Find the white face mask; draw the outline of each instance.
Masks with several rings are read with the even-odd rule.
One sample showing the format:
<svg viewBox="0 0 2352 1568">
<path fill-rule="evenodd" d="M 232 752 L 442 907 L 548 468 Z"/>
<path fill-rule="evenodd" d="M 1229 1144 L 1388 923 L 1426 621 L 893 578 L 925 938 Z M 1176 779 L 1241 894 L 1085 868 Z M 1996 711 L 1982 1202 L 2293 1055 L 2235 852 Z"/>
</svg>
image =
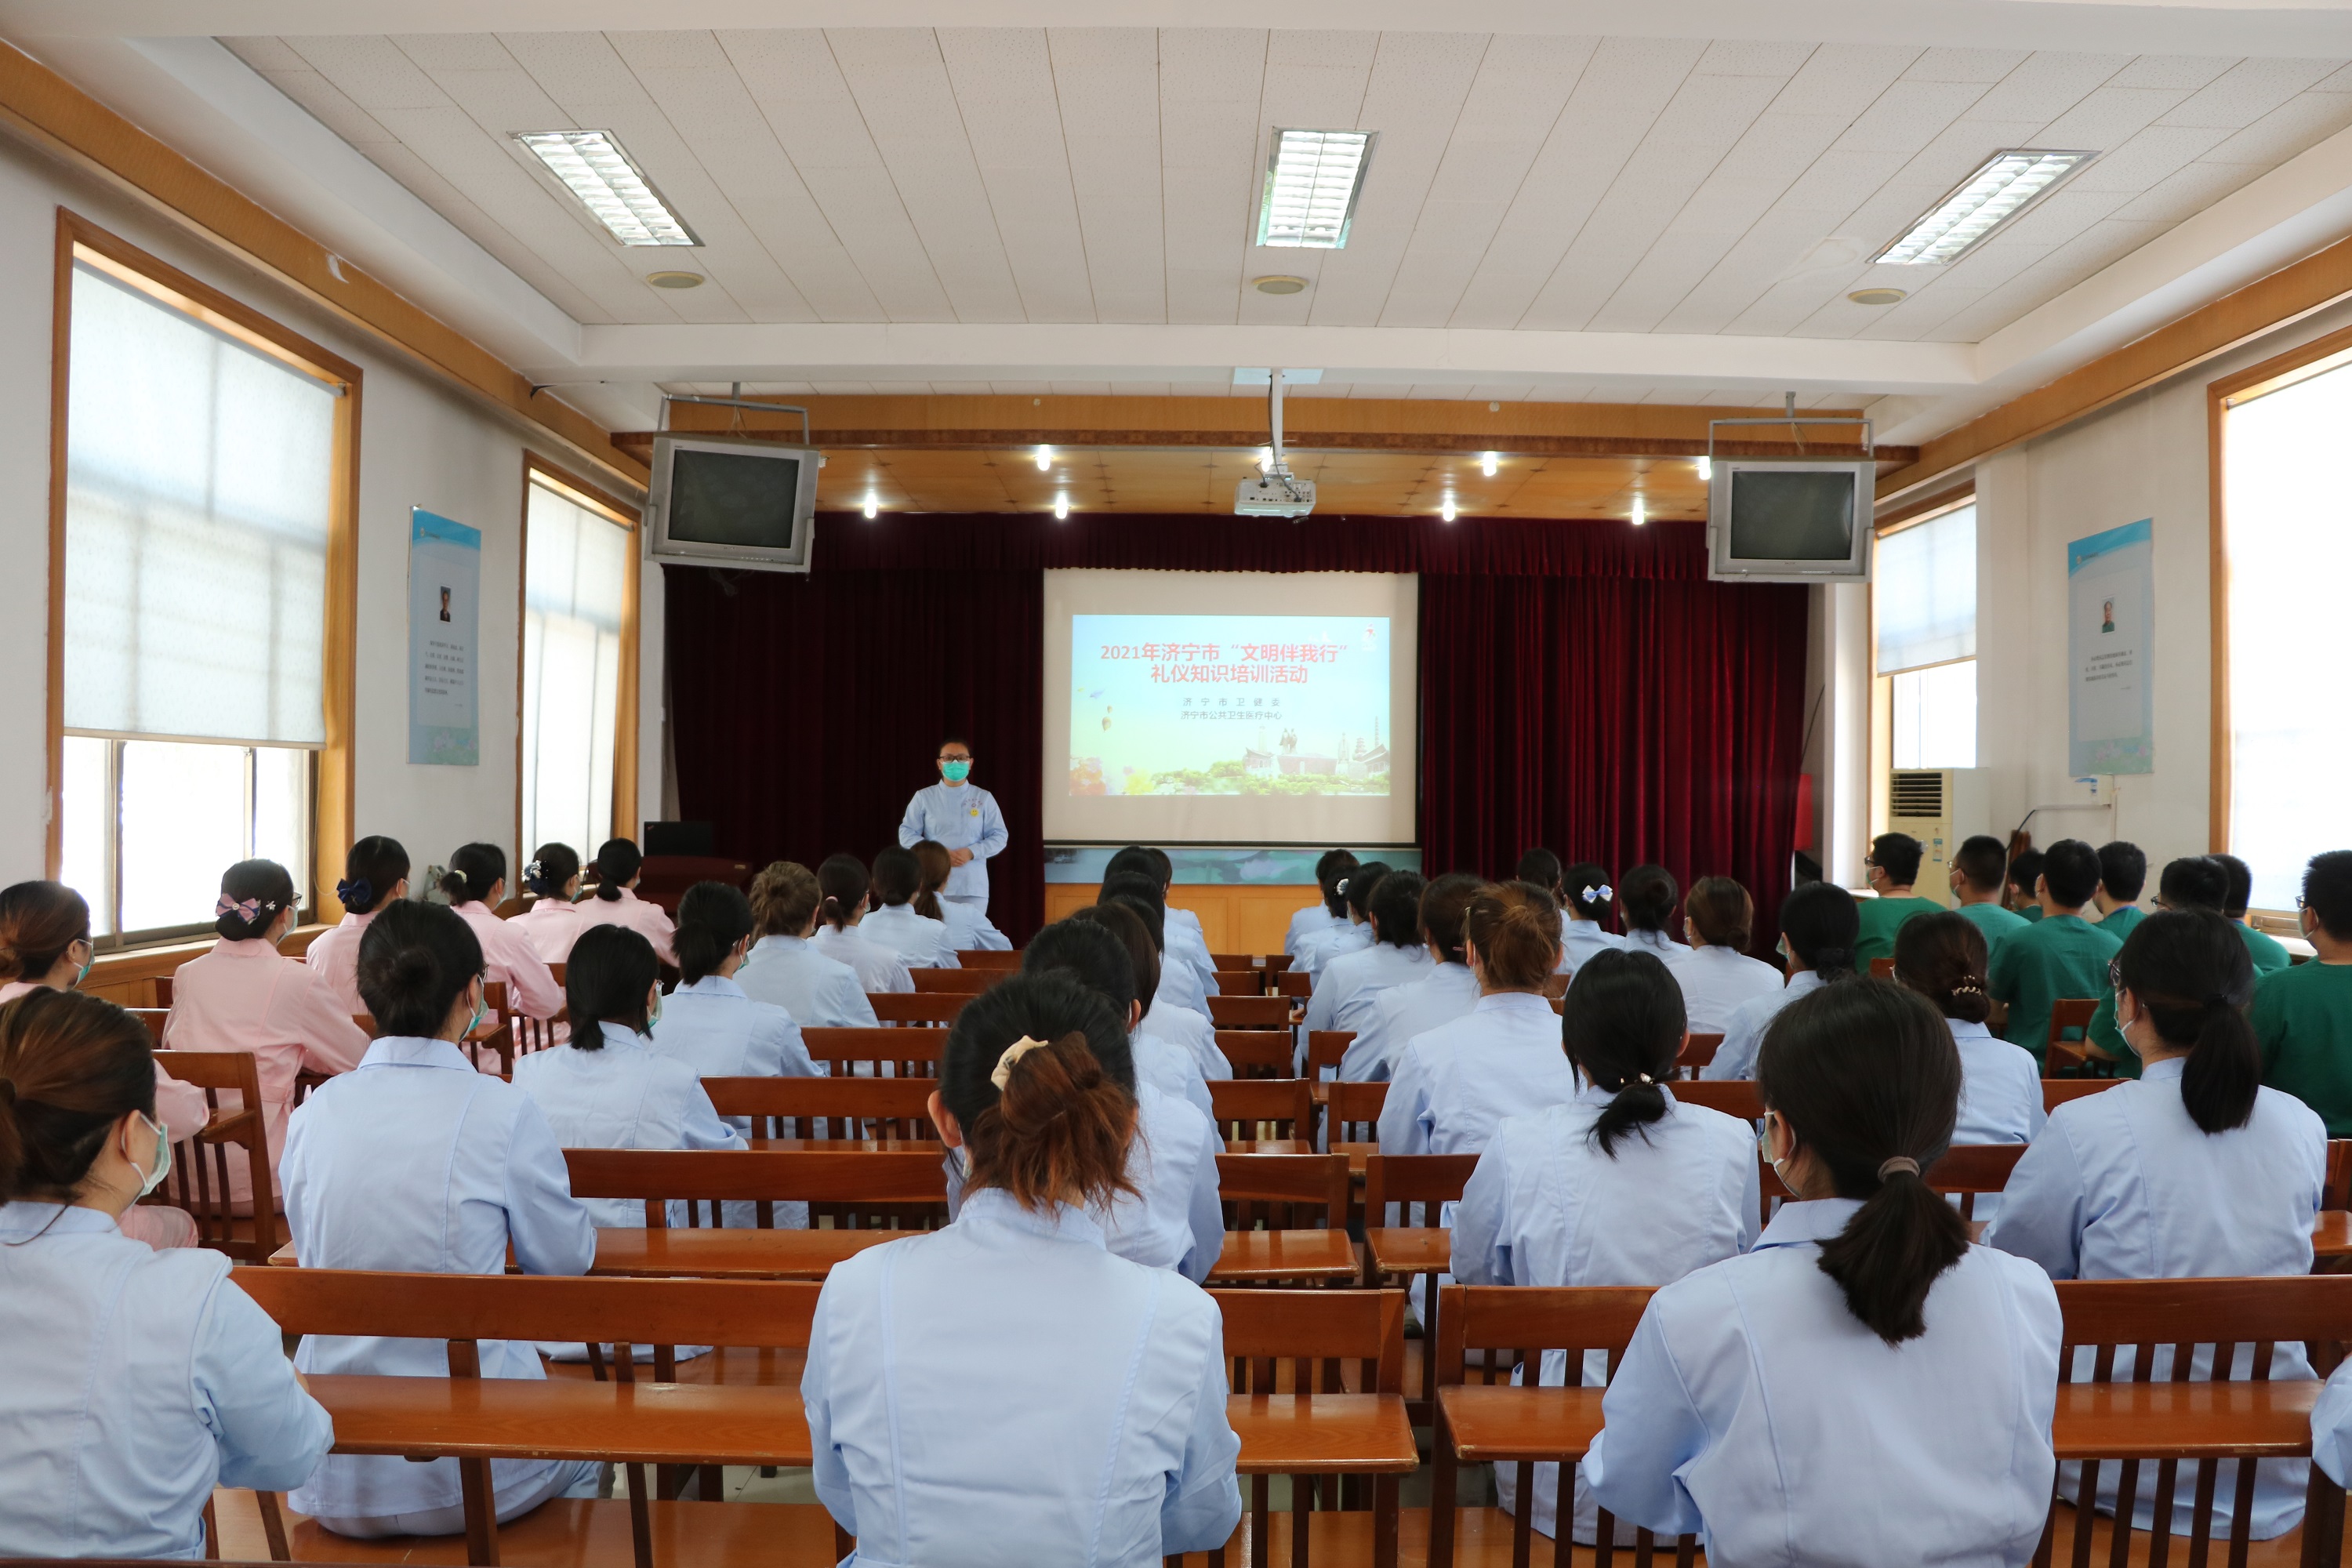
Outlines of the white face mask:
<svg viewBox="0 0 2352 1568">
<path fill-rule="evenodd" d="M 155 1191 L 168 1176 L 172 1168 L 172 1149 L 164 1128 L 148 1119 L 143 1112 L 134 1112 L 142 1122 L 155 1133 L 156 1150 L 152 1169 L 143 1173 L 140 1197 L 143 1198 Z"/>
</svg>

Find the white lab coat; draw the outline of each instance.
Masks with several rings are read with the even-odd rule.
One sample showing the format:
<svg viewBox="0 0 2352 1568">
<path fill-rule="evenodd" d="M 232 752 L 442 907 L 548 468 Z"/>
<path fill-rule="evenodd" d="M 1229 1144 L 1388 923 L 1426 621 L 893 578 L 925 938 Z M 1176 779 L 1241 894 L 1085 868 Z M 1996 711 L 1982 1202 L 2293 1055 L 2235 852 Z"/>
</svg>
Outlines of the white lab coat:
<svg viewBox="0 0 2352 1568">
<path fill-rule="evenodd" d="M 562 1149 L 544 1114 L 523 1089 L 481 1072 L 454 1046 L 440 1040 L 390 1037 L 373 1041 L 357 1069 L 320 1085 L 293 1114 L 279 1174 L 296 1255 L 306 1267 L 427 1273 L 499 1274 L 506 1268 L 509 1245 L 524 1273 L 583 1275 L 593 1262 L 593 1228 L 587 1209 L 571 1195 Z M 395 1456 L 330 1455 L 289 1502 L 306 1515 L 354 1520 L 456 1508 L 463 1501 L 456 1459 L 414 1464 Z M 446 1345 L 438 1340 L 313 1335 L 302 1340 L 295 1364 L 306 1373 L 446 1376 Z M 494 1488 L 501 1500 L 558 1489 L 581 1468 L 550 1460 L 494 1460 Z M 530 1342 L 483 1341 L 478 1343 L 480 1376 L 528 1379 L 545 1376 L 536 1349 Z"/>
<path fill-rule="evenodd" d="M 1009 938 L 990 921 L 983 907 L 943 896 L 938 900 L 942 921 L 948 928 L 950 945 L 954 951 L 1013 951 Z"/>
<path fill-rule="evenodd" d="M 1392 1076 L 1394 1055 L 1407 1041 L 1470 1013 L 1480 996 L 1477 980 L 1465 963 L 1443 963 L 1434 964 L 1423 977 L 1377 992 L 1369 1015 L 1362 1020 L 1339 1065 L 1338 1077 L 1344 1081 L 1385 1081 Z"/>
<path fill-rule="evenodd" d="M 1672 966 L 1688 958 L 1695 950 L 1673 939 L 1664 932 L 1633 929 L 1620 938 L 1622 945 L 1629 949 L 1648 952 Z"/>
<path fill-rule="evenodd" d="M 942 780 L 917 792 L 910 799 L 898 833 L 900 846 L 910 849 L 927 838 L 949 849 L 969 848 L 973 858 L 951 868 L 940 896 L 975 904 L 984 912 L 990 897 L 986 860 L 1003 851 L 1010 840 L 1001 809 L 989 792 L 969 783 L 951 786 Z"/>
<path fill-rule="evenodd" d="M 2297 1276 L 2309 1273 L 2326 1164 L 2326 1125 L 2304 1102 L 2276 1089 L 2261 1088 L 2248 1125 L 2209 1136 L 2192 1122 L 2180 1098 L 2185 1058 L 2147 1064 L 2142 1079 L 2060 1106 L 2021 1158 L 2007 1184 L 1986 1243 L 2041 1264 L 2053 1279 Z M 2303 1515 L 2305 1460 L 2261 1460 L 2250 1531 L 2254 1539 L 2271 1539 L 2294 1527 Z M 2315 1376 L 2300 1342 L 2276 1346 L 2270 1373 L 2274 1381 Z M 2223 1533 L 2234 1497 L 2236 1461 L 2221 1465 L 2215 1497 L 2215 1534 Z M 2192 1499 L 2187 1488 L 2176 1499 L 2176 1531 L 2189 1531 Z M 2101 1467 L 2101 1508 L 2113 1508 L 2116 1465 Z M 2152 1489 L 2141 1488 L 2135 1510 L 2140 1529 L 2152 1521 Z M 2210 1375 L 2211 1349 L 2199 1348 L 2192 1371 L 2199 1379 Z M 2251 1376 L 2251 1351 L 2240 1350 L 2232 1377 Z M 2133 1352 L 2117 1351 L 2115 1376 L 2129 1377 Z M 2160 1348 L 2153 1377 L 2170 1375 L 2169 1348 Z"/>
<path fill-rule="evenodd" d="M 1345 927 L 1350 923 L 1346 913 L 1333 914 L 1318 900 L 1294 912 L 1288 923 L 1282 951 L 1297 959 L 1302 943 L 1310 939 Z"/>
<path fill-rule="evenodd" d="M 909 968 L 961 968 L 955 943 L 945 922 L 919 915 L 909 904 L 879 907 L 867 914 L 857 929 L 866 941 L 898 953 Z"/>
<path fill-rule="evenodd" d="M 1773 966 L 1724 946 L 1711 945 L 1685 951 L 1672 971 L 1683 992 L 1688 1030 L 1694 1033 L 1727 1033 L 1734 1012 L 1744 1003 L 1782 992 L 1787 980 L 1781 972 Z"/>
<path fill-rule="evenodd" d="M 784 1009 L 799 1027 L 875 1027 L 879 1024 L 857 972 L 846 963 L 827 956 L 811 942 L 797 937 L 772 935 L 758 940 L 734 978 L 748 997 Z"/>
<path fill-rule="evenodd" d="M 828 1067 L 809 1058 L 797 1023 L 785 1008 L 752 999 L 737 980 L 712 973 L 691 984 L 681 984 L 664 999 L 659 1018 L 652 1024 L 650 1037 L 653 1053 L 685 1062 L 697 1079 L 744 1077 L 825 1077 Z M 751 1135 L 750 1118 L 726 1118 L 740 1134 Z"/>
<path fill-rule="evenodd" d="M 946 1230 L 875 1247 L 834 1268 L 817 1305 L 802 1389 L 814 1449 L 814 1486 L 835 1521 L 858 1538 L 850 1563 L 956 1563 L 961 1568 L 1027 1568 L 1036 1563 L 1090 1563 L 1108 1568 L 1156 1568 L 1162 1556 L 1223 1546 L 1240 1519 L 1236 1439 L 1226 1418 L 1227 1375 L 1218 1310 L 1190 1280 L 1110 1255 L 1097 1221 L 1075 1208 L 1034 1214 L 996 1188 L 975 1192 Z"/>
<path fill-rule="evenodd" d="M 1874 1568 L 1926 1562 L 1958 1568 L 2022 1568 L 2036 1550 L 2050 1505 L 2055 1462 L 2050 1438 L 2063 1321 L 2053 1288 L 2041 1272 L 1987 1247 L 1974 1247 L 1934 1282 L 1925 1306 L 1926 1334 L 1892 1347 L 1851 1314 L 1839 1286 L 1818 1268 L 1819 1243 L 1841 1231 L 1860 1203 L 1834 1199 L 1783 1204 L 1750 1253 L 1693 1272 L 1654 1296 L 1603 1401 L 1604 1423 L 1582 1466 L 1599 1505 L 1665 1538 L 1700 1530 L 1711 1568 Z"/>
<path fill-rule="evenodd" d="M 1963 1079 L 1958 1121 L 1952 1142 L 1957 1144 L 2029 1142 L 2039 1136 L 2047 1120 L 2040 1073 L 2030 1051 L 1992 1035 L 1985 1024 L 1947 1019 L 1961 1059 Z M 1979 1195 L 1975 1211 L 1978 1218 L 1989 1218 L 1986 1196 Z"/>
<path fill-rule="evenodd" d="M 909 994 L 914 988 L 907 961 L 893 948 L 868 940 L 860 933 L 862 926 L 835 927 L 821 922 L 808 942 L 820 954 L 851 968 L 866 994 Z"/>
<path fill-rule="evenodd" d="M 221 1253 L 190 1248 L 158 1251 L 121 1235 L 114 1219 L 95 1209 L 23 1201 L 0 1205 L 0 1556 L 202 1559 L 205 1545 L 203 1513 L 215 1486 L 282 1491 L 305 1482 L 334 1440 L 327 1413 L 295 1382 L 278 1325 L 227 1278 L 232 1262 Z"/>
<path fill-rule="evenodd" d="M 1294 968 L 1318 978 L 1323 968 L 1335 957 L 1362 950 L 1373 944 L 1374 931 L 1370 922 L 1358 923 L 1349 921 L 1335 926 L 1327 932 L 1315 933 L 1302 940 L 1295 958 Z"/>
<path fill-rule="evenodd" d="M 1759 1177 L 1754 1132 L 1748 1123 L 1704 1107 L 1675 1103 L 1669 1089 L 1667 1115 L 1619 1138 L 1612 1154 L 1603 1154 L 1590 1134 L 1613 1095 L 1587 1083 L 1571 1101 L 1499 1123 L 1454 1214 L 1453 1276 L 1465 1284 L 1557 1287 L 1660 1286 L 1747 1250 L 1759 1227 Z M 1535 1473 L 1534 1529 L 1555 1534 L 1556 1465 L 1540 1465 Z M 1591 1545 L 1595 1533 L 1594 1505 L 1580 1475 L 1574 1500 L 1576 1540 Z M 1504 1510 L 1517 1511 L 1516 1466 L 1497 1465 L 1496 1482 Z M 1598 1388 L 1608 1382 L 1605 1352 L 1585 1356 L 1581 1382 Z M 1542 1382 L 1555 1387 L 1565 1383 L 1566 1356 L 1554 1350 L 1543 1357 Z M 1631 1530 L 1620 1530 L 1621 1542 L 1632 1544 Z"/>
<path fill-rule="evenodd" d="M 1206 942 L 1203 929 L 1198 916 L 1192 910 L 1169 905 L 1163 910 L 1163 938 L 1170 948 L 1180 952 L 1183 961 L 1194 967 L 1202 984 L 1203 996 L 1220 994 L 1214 959 Z"/>
<path fill-rule="evenodd" d="M 2312 1417 L 2314 1462 L 2340 1487 L 2352 1476 L 2352 1360 L 2346 1361 L 2332 1373 L 2316 1402 Z"/>
<path fill-rule="evenodd" d="M 1232 1079 L 1232 1066 L 1216 1045 L 1214 1027 L 1203 1013 L 1169 1003 L 1163 994 L 1155 996 L 1138 1026 L 1139 1030 L 1191 1051 L 1203 1077 L 1209 1079 Z"/>
<path fill-rule="evenodd" d="M 683 1057 L 649 1048 L 646 1040 L 621 1025 L 602 1023 L 603 1047 L 587 1051 L 572 1042 L 520 1057 L 516 1060 L 513 1083 L 540 1107 L 561 1146 L 568 1149 L 740 1151 L 746 1146 L 742 1135 L 717 1116 L 691 1063 Z M 597 1228 L 640 1228 L 646 1224 L 645 1203 L 633 1198 L 583 1199 Z M 777 1204 L 775 1224 L 805 1229 L 805 1204 Z M 749 1226 L 756 1222 L 751 1202 L 730 1202 L 727 1224 Z M 670 1201 L 668 1223 L 682 1227 L 688 1221 L 684 1200 Z"/>
<path fill-rule="evenodd" d="M 1361 1030 L 1370 1018 L 1380 993 L 1426 978 L 1437 965 L 1424 944 L 1402 947 L 1379 942 L 1359 952 L 1335 957 L 1318 973 L 1306 1013 L 1306 1031 Z"/>
<path fill-rule="evenodd" d="M 1379 1148 L 1387 1154 L 1483 1152 L 1496 1128 L 1506 1117 L 1526 1116 L 1574 1099 L 1580 1086 L 1562 1047 L 1560 1020 L 1540 994 L 1504 991 L 1482 997 L 1468 1015 L 1410 1040 L 1399 1055 L 1379 1123 Z"/>
<path fill-rule="evenodd" d="M 1146 1032 L 1139 1024 L 1129 1039 L 1138 1085 L 1148 1083 L 1192 1105 L 1213 1121 L 1213 1105 L 1198 1057 L 1189 1047 Z"/>
<path fill-rule="evenodd" d="M 1561 962 L 1556 973 L 1572 973 L 1600 952 L 1624 948 L 1628 944 L 1626 937 L 1606 931 L 1598 921 L 1570 917 L 1563 920 Z"/>
<path fill-rule="evenodd" d="M 1805 969 L 1789 976 L 1783 987 L 1748 998 L 1732 1010 L 1721 1032 L 1725 1036 L 1712 1060 L 1700 1070 L 1699 1077 L 1706 1080 L 1753 1079 L 1762 1038 L 1773 1020 L 1791 1003 L 1828 984 L 1819 973 Z"/>
</svg>

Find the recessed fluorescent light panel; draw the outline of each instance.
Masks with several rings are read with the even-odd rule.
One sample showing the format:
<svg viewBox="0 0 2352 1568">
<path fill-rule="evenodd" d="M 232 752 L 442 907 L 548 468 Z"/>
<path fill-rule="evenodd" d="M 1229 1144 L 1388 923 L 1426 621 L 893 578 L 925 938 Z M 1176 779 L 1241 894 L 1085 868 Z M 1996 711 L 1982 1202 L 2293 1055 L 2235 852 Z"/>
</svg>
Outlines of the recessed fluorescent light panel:
<svg viewBox="0 0 2352 1568">
<path fill-rule="evenodd" d="M 669 208 L 611 134 L 601 130 L 517 133 L 516 140 L 538 158 L 624 246 L 698 247 L 700 241 Z"/>
<path fill-rule="evenodd" d="M 2085 151 L 2012 149 L 1997 153 L 1873 260 L 1879 264 L 1947 265 L 1956 261 L 1999 226 L 2063 182 L 2097 154 Z"/>
<path fill-rule="evenodd" d="M 1374 132 L 1277 129 L 1266 171 L 1256 243 L 1262 247 L 1344 248 L 1375 137 Z"/>
</svg>

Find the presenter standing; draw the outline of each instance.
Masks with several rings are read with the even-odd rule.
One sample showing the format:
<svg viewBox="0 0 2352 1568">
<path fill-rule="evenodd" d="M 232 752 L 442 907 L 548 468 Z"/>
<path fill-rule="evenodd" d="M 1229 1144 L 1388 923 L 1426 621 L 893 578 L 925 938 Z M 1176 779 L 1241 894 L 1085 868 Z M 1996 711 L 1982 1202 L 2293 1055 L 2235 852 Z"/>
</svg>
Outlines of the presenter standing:
<svg viewBox="0 0 2352 1568">
<path fill-rule="evenodd" d="M 968 782 L 973 758 L 967 742 L 950 738 L 940 744 L 935 763 L 942 782 L 917 792 L 908 804 L 898 832 L 900 845 L 909 849 L 927 838 L 946 847 L 952 868 L 940 896 L 985 914 L 989 900 L 989 885 L 984 861 L 1004 850 L 1009 839 L 1002 813 L 992 794 Z"/>
</svg>

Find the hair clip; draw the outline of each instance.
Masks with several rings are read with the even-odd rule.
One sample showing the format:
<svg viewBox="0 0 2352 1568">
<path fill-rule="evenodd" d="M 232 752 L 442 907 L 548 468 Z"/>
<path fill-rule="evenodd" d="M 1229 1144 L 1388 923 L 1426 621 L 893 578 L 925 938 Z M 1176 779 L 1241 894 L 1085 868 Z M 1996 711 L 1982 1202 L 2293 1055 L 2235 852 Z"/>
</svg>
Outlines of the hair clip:
<svg viewBox="0 0 2352 1568">
<path fill-rule="evenodd" d="M 337 900 L 347 906 L 365 906 L 373 902 L 373 890 L 371 883 L 365 877 L 339 881 L 336 887 Z"/>
<path fill-rule="evenodd" d="M 1348 891 L 1349 885 L 1349 879 L 1339 879 L 1335 884 L 1334 890 L 1336 894 L 1344 896 Z"/>
<path fill-rule="evenodd" d="M 215 917 L 236 914 L 247 923 L 251 924 L 257 919 L 263 905 L 260 900 L 249 898 L 242 900 L 233 900 L 223 893 L 216 900 Z"/>
<path fill-rule="evenodd" d="M 991 1075 L 991 1081 L 1001 1094 L 1007 1089 L 1012 1067 L 1027 1052 L 1042 1047 L 1047 1043 L 1024 1035 L 1005 1049 Z"/>
<path fill-rule="evenodd" d="M 1614 889 L 1604 883 L 1597 888 L 1588 885 L 1582 889 L 1580 901 L 1590 904 L 1598 901 L 1605 901 L 1613 896 Z"/>
<path fill-rule="evenodd" d="M 535 858 L 524 867 L 523 875 L 527 884 L 537 885 L 544 879 L 544 868 L 541 860 Z"/>
</svg>

